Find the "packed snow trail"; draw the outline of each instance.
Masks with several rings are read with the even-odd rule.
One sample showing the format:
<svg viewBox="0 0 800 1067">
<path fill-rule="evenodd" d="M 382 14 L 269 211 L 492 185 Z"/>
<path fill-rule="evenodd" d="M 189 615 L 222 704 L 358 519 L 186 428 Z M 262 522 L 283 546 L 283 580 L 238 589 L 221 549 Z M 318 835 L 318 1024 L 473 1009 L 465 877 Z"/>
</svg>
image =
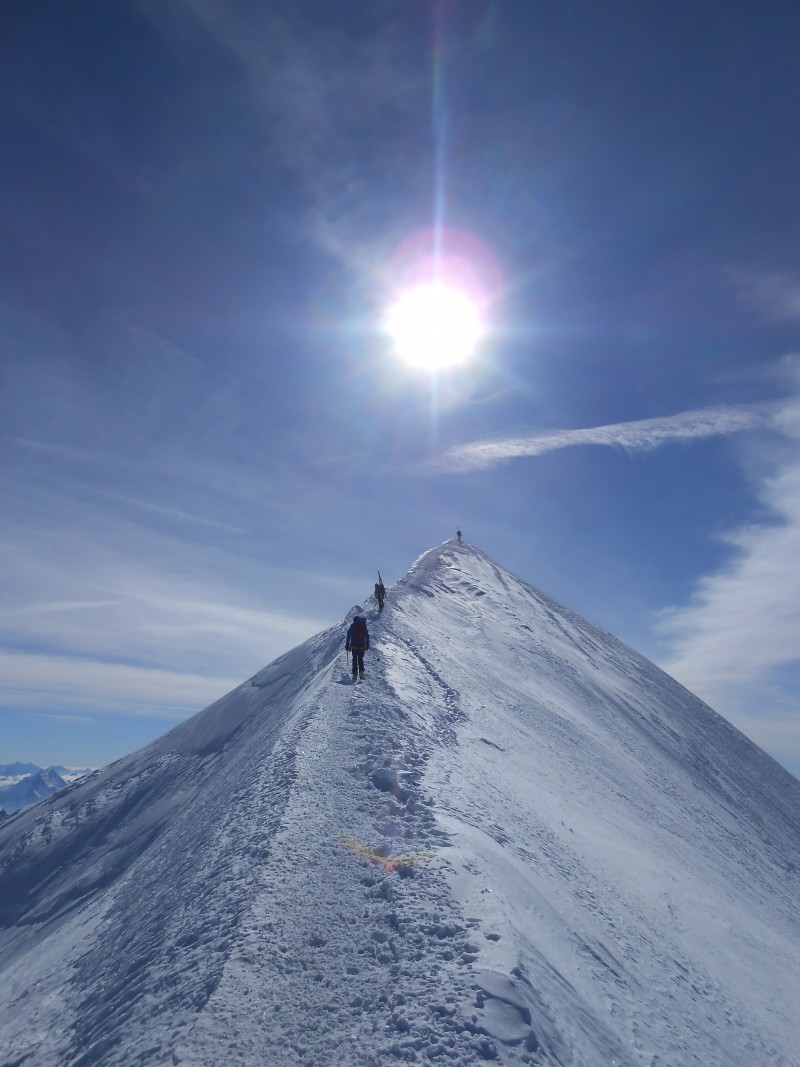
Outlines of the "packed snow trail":
<svg viewBox="0 0 800 1067">
<path fill-rule="evenodd" d="M 364 682 L 352 685 L 343 646 L 349 618 L 275 662 L 237 690 L 153 744 L 0 826 L 0 1063 L 77 1067 L 163 1064 L 334 1067 L 441 1062 L 463 1067 L 485 1061 L 553 1067 L 708 1067 L 797 1066 L 800 1032 L 794 1004 L 800 983 L 800 784 L 681 686 L 615 639 L 515 578 L 472 547 L 450 542 L 425 554 L 391 591 L 382 615 L 367 602 L 371 641 Z"/>
<path fill-rule="evenodd" d="M 375 617 L 370 619 L 374 639 L 366 682 L 351 684 L 340 654 L 319 680 L 318 712 L 298 745 L 297 781 L 240 944 L 179 1062 L 374 1064 L 446 1057 L 467 1064 L 485 1057 L 487 1037 L 458 1016 L 458 1006 L 470 1000 L 471 966 L 478 953 L 475 936 L 452 900 L 437 854 L 447 847 L 447 837 L 437 826 L 431 802 L 421 787 L 431 748 L 442 741 L 422 715 L 413 715 L 390 691 L 384 682 L 385 652 L 376 648 L 381 638 Z M 244 1002 L 268 1027 L 252 1029 L 243 1048 L 236 1018 Z M 293 901 L 291 909 L 275 908 L 276 899 Z M 285 1061 L 275 1060 L 276 1049 L 285 1049 Z"/>
</svg>

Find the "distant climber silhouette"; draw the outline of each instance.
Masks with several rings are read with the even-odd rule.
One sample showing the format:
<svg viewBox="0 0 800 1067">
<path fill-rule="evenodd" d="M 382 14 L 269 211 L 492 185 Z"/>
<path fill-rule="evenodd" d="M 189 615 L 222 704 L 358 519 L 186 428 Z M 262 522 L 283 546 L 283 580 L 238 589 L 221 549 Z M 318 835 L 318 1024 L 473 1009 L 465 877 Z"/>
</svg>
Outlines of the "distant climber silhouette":
<svg viewBox="0 0 800 1067">
<path fill-rule="evenodd" d="M 457 532 L 457 538 L 459 543 L 463 542 L 462 541 L 462 533 L 460 529 L 458 529 Z"/>
</svg>

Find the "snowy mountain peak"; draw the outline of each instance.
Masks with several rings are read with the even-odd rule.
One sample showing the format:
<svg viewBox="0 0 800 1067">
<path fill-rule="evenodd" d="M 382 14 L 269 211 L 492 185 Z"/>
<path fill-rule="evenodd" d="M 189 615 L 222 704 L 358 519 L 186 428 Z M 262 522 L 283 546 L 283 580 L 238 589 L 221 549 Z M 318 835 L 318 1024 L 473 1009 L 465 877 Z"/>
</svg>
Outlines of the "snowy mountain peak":
<svg viewBox="0 0 800 1067">
<path fill-rule="evenodd" d="M 56 767 L 40 768 L 34 765 L 12 764 L 0 769 L 0 807 L 9 814 L 35 803 L 61 789 L 67 784 L 67 780 L 60 772 L 67 773 L 65 769 Z M 17 768 L 24 768 L 24 773 L 14 773 Z"/>
<path fill-rule="evenodd" d="M 365 682 L 352 684 L 343 641 L 351 616 L 279 659 L 237 689 L 156 742 L 0 825 L 0 1052 L 5 1060 L 40 1064 L 347 1065 L 426 1062 L 561 1065 L 791 1065 L 800 1036 L 794 1001 L 800 982 L 800 784 L 693 695 L 610 635 L 533 589 L 470 545 L 448 542 L 425 553 L 387 593 L 385 612 L 365 601 L 371 642 Z"/>
</svg>

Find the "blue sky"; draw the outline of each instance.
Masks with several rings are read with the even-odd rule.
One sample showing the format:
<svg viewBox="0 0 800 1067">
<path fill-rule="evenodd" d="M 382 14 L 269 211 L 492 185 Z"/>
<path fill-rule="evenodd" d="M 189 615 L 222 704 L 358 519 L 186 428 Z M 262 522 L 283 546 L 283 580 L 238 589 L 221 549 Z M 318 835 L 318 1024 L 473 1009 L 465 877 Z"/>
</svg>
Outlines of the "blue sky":
<svg viewBox="0 0 800 1067">
<path fill-rule="evenodd" d="M 0 492 L 0 759 L 100 765 L 159 735 L 364 599 L 379 567 L 387 584 L 456 529 L 506 567 L 612 632 L 668 670 L 796 773 L 800 773 L 800 361 L 800 154 L 796 134 L 800 87 L 795 71 L 800 8 L 730 2 L 492 3 L 481 0 L 256 3 L 215 0 L 52 2 L 4 4 L 0 37 Z M 391 291 L 414 258 L 435 245 L 468 272 L 483 293 L 490 330 L 472 361 L 437 376 L 402 363 L 381 328 Z"/>
</svg>

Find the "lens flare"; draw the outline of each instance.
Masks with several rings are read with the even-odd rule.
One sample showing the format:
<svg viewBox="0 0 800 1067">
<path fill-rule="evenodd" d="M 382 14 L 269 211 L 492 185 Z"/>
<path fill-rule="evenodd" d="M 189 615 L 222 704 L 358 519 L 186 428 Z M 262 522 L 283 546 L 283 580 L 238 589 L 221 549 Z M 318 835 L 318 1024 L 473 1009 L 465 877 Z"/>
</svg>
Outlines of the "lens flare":
<svg viewBox="0 0 800 1067">
<path fill-rule="evenodd" d="M 387 839 L 379 846 L 370 846 L 350 836 L 341 835 L 339 840 L 351 853 L 380 867 L 387 873 L 403 873 L 433 857 L 433 853 L 429 852 L 405 853 L 401 852 L 397 842 Z"/>
</svg>

